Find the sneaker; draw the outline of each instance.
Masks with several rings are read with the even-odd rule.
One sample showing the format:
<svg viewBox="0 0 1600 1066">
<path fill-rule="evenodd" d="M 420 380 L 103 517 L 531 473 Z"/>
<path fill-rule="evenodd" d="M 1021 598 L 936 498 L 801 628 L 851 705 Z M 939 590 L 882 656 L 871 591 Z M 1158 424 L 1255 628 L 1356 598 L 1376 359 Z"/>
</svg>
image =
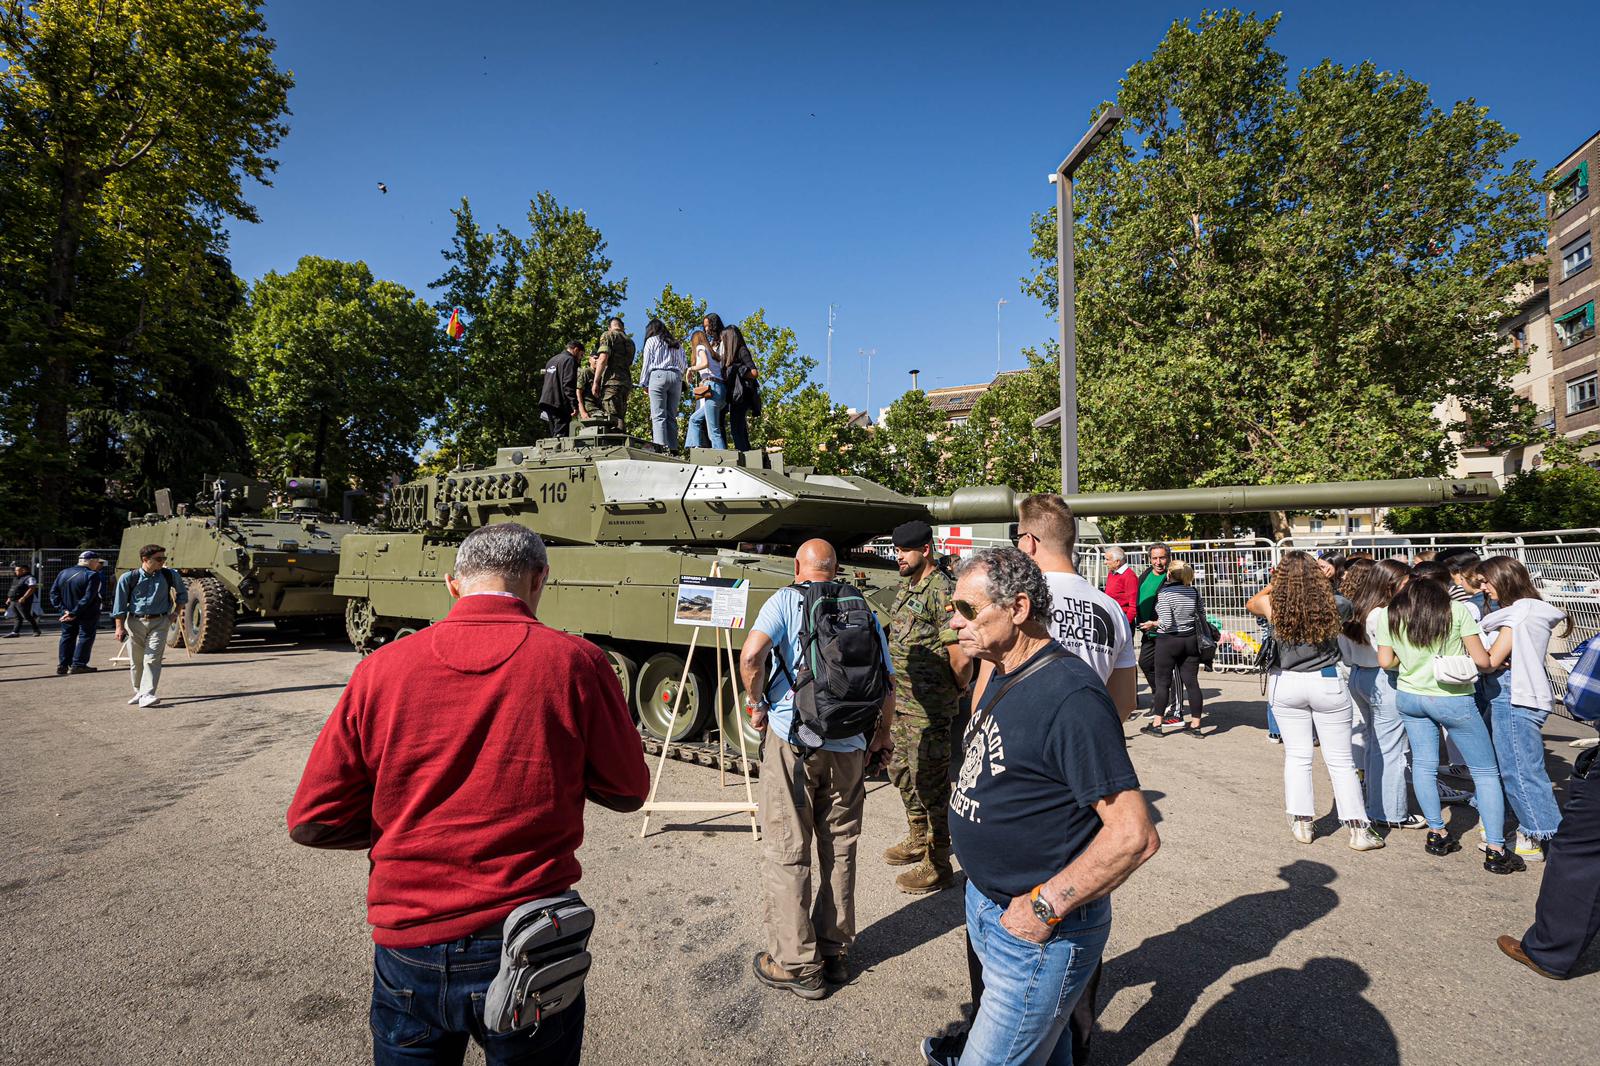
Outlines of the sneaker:
<svg viewBox="0 0 1600 1066">
<path fill-rule="evenodd" d="M 1432 855 L 1439 856 L 1445 856 L 1460 850 L 1460 844 L 1449 837 L 1445 831 L 1433 831 L 1429 830 L 1425 842 L 1425 851 Z"/>
<path fill-rule="evenodd" d="M 160 698 L 152 694 L 147 696 L 141 697 L 138 701 L 138 706 L 142 708 L 146 708 L 158 706 L 161 703 Z"/>
<path fill-rule="evenodd" d="M 819 1000 L 826 997 L 827 989 L 820 973 L 802 977 L 792 976 L 775 962 L 769 953 L 764 951 L 756 954 L 753 959 L 753 971 L 758 980 L 769 987 L 790 991 L 806 1000 Z"/>
<path fill-rule="evenodd" d="M 1439 799 L 1442 804 L 1469 804 L 1474 797 L 1471 792 L 1461 790 L 1442 784 L 1438 784 Z"/>
<path fill-rule="evenodd" d="M 1543 843 L 1527 837 L 1519 831 L 1517 834 L 1514 854 L 1524 860 L 1531 862 L 1543 862 L 1545 858 Z"/>
<path fill-rule="evenodd" d="M 1160 724 L 1163 730 L 1175 727 L 1181 727 L 1184 723 L 1182 717 L 1168 716 L 1162 720 Z"/>
<path fill-rule="evenodd" d="M 127 702 L 128 705 L 133 705 L 139 703 L 141 699 L 141 695 L 139 693 L 135 693 Z"/>
<path fill-rule="evenodd" d="M 1427 829 L 1427 819 L 1419 814 L 1412 814 L 1402 821 L 1380 821 L 1375 823 L 1391 829 Z"/>
<path fill-rule="evenodd" d="M 1464 764 L 1448 763 L 1438 766 L 1438 774 L 1464 780 L 1471 780 L 1471 774 L 1469 768 Z"/>
<path fill-rule="evenodd" d="M 1349 847 L 1357 852 L 1382 849 L 1385 845 L 1383 838 L 1376 833 L 1371 826 L 1351 826 Z"/>
<path fill-rule="evenodd" d="M 70 666 L 67 672 L 71 674 L 78 674 L 94 672 L 98 672 L 98 668 L 92 666 L 75 664 Z"/>
<path fill-rule="evenodd" d="M 3 639 L 12 639 L 20 637 L 20 633 L 8 633 L 3 635 Z"/>
<path fill-rule="evenodd" d="M 966 1041 L 966 1033 L 955 1036 L 940 1036 L 924 1038 L 921 1046 L 922 1054 L 927 1066 L 957 1066 L 964 1050 Z"/>
<path fill-rule="evenodd" d="M 57 676 L 68 675 L 70 667 L 66 665 L 61 665 L 56 668 L 56 672 Z"/>
<path fill-rule="evenodd" d="M 827 956 L 823 957 L 822 976 L 827 985 L 841 985 L 846 984 L 850 981 L 848 966 L 847 955 L 842 954 L 835 956 Z"/>
<path fill-rule="evenodd" d="M 1282 745 L 1282 740 L 1280 734 L 1269 732 L 1266 736 L 1268 742 Z"/>
<path fill-rule="evenodd" d="M 1523 860 L 1513 852 L 1502 849 L 1498 851 L 1486 851 L 1484 862 L 1484 869 L 1489 872 L 1503 875 L 1527 870 Z"/>
<path fill-rule="evenodd" d="M 1314 839 L 1312 824 L 1312 819 L 1291 816 L 1289 820 L 1292 834 L 1296 840 L 1303 844 L 1311 844 Z"/>
</svg>

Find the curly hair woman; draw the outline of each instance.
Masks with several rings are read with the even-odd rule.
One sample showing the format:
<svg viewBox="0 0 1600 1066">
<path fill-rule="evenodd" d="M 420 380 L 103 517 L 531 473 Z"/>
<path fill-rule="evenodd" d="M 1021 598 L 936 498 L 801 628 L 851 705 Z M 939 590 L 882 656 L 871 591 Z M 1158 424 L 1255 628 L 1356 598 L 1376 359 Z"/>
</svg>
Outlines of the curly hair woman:
<svg viewBox="0 0 1600 1066">
<path fill-rule="evenodd" d="M 1339 818 L 1350 831 L 1349 847 L 1360 852 L 1385 846 L 1369 824 L 1351 751 L 1352 700 L 1339 671 L 1341 627 L 1352 613 L 1348 600 L 1336 597 L 1330 582 L 1332 567 L 1302 551 L 1289 551 L 1280 559 L 1271 584 L 1248 603 L 1246 608 L 1272 622 L 1278 660 L 1269 673 L 1269 698 L 1279 724 L 1284 745 L 1286 809 L 1294 838 L 1307 845 L 1314 840 L 1312 821 L 1316 812 L 1312 770 L 1313 738 L 1320 739 L 1324 763 L 1333 785 Z"/>
</svg>

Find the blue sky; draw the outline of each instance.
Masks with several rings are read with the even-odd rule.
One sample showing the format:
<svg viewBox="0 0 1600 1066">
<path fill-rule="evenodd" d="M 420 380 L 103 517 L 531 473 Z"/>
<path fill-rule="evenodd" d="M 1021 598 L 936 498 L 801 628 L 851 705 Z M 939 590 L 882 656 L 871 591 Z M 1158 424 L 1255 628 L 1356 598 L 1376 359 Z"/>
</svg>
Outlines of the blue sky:
<svg viewBox="0 0 1600 1066">
<path fill-rule="evenodd" d="M 1130 64 L 1150 54 L 1174 18 L 1196 18 L 1202 8 L 1165 3 L 858 3 L 854 4 L 422 3 L 409 0 L 277 0 L 266 7 L 280 66 L 294 71 L 290 126 L 272 188 L 253 191 L 262 223 L 233 225 L 232 261 L 243 278 L 289 269 L 305 253 L 361 261 L 433 301 L 454 204 L 467 195 L 480 221 L 524 231 L 527 200 L 541 188 L 582 209 L 607 238 L 616 273 L 629 279 L 629 329 L 642 332 L 644 309 L 665 283 L 699 296 L 731 322 L 757 307 L 797 331 L 803 350 L 823 363 L 828 303 L 838 304 L 831 387 L 836 400 L 861 408 L 869 397 L 860 349 L 873 348 L 871 403 L 880 408 L 909 386 L 908 370 L 921 368 L 923 389 L 986 380 L 996 368 L 996 301 L 1001 299 L 1003 366 L 1022 367 L 1021 349 L 1055 336 L 1055 322 L 1017 288 L 1028 262 L 1030 213 L 1054 203 L 1047 177 Z M 1438 105 L 1472 96 L 1523 138 L 1516 151 L 1550 166 L 1600 126 L 1594 95 L 1561 71 L 1549 34 L 1592 40 L 1595 19 L 1575 7 L 1527 10 L 1469 0 L 1447 4 L 1332 0 L 1286 4 L 1276 43 L 1294 71 L 1329 57 L 1347 65 L 1367 58 L 1431 84 Z"/>
</svg>

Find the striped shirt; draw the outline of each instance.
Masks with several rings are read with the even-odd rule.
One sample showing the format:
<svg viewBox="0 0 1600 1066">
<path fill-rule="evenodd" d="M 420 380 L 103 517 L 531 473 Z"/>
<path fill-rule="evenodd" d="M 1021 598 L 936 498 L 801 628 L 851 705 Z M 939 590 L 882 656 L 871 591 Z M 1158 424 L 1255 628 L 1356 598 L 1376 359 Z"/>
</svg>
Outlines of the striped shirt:
<svg viewBox="0 0 1600 1066">
<path fill-rule="evenodd" d="M 1201 612 L 1201 604 L 1199 594 L 1192 586 L 1170 583 L 1162 586 L 1157 595 L 1156 606 L 1158 626 L 1156 632 L 1160 635 L 1187 635 L 1196 632 Z"/>
</svg>

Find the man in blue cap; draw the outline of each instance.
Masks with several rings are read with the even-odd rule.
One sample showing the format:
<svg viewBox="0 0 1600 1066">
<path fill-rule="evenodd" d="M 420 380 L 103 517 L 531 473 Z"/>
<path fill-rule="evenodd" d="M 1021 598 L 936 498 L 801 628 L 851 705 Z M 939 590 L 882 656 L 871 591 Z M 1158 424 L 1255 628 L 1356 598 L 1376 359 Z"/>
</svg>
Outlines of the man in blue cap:
<svg viewBox="0 0 1600 1066">
<path fill-rule="evenodd" d="M 98 625 L 104 591 L 103 560 L 93 550 L 85 550 L 79 556 L 77 565 L 62 572 L 52 585 L 52 597 L 62 612 L 57 675 L 94 672 L 98 669 L 88 664 Z"/>
</svg>

